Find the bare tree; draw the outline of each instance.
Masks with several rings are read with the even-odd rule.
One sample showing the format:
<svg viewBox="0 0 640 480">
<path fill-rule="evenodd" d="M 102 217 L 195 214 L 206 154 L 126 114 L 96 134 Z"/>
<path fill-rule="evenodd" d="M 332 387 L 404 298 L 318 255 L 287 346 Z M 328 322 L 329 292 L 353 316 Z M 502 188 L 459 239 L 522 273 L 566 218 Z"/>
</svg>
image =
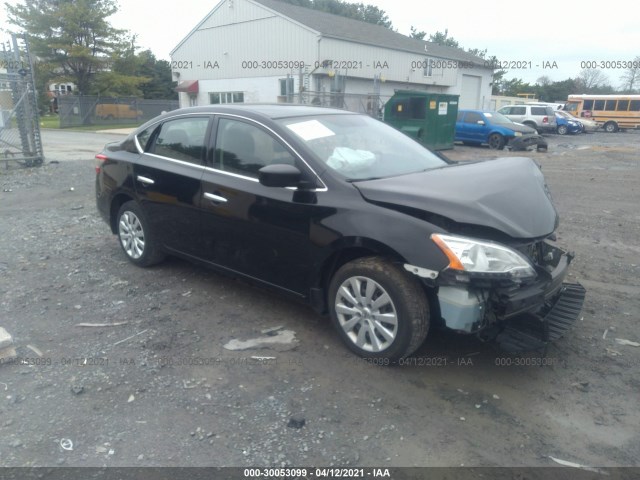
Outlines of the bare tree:
<svg viewBox="0 0 640 480">
<path fill-rule="evenodd" d="M 609 78 L 601 70 L 593 69 L 582 69 L 580 72 L 576 80 L 577 85 L 579 89 L 583 90 L 583 93 L 589 93 L 595 88 L 609 86 Z"/>
<path fill-rule="evenodd" d="M 539 77 L 536 81 L 537 84 L 543 87 L 550 85 L 553 83 L 549 76 L 544 75 L 544 76 Z"/>
<path fill-rule="evenodd" d="M 631 66 L 627 69 L 620 79 L 623 83 L 622 87 L 624 91 L 629 93 L 633 93 L 635 88 L 640 84 L 640 56 L 636 56 L 632 62 L 631 61 Z"/>
</svg>

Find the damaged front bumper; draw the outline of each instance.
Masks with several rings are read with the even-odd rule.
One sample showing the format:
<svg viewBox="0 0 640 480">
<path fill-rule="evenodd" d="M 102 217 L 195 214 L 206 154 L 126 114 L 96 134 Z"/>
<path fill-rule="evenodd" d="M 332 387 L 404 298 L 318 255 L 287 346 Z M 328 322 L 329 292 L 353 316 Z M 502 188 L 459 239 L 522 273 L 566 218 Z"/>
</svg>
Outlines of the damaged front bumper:
<svg viewBox="0 0 640 480">
<path fill-rule="evenodd" d="M 585 289 L 578 283 L 564 283 L 572 256 L 548 243 L 540 242 L 536 255 L 540 257 L 540 262 L 536 262 L 536 280 L 526 285 L 510 282 L 502 283 L 484 279 L 464 281 L 445 274 L 439 277 L 437 297 L 440 309 L 440 315 L 447 328 L 463 333 L 474 333 L 484 340 L 495 341 L 503 350 L 514 353 L 545 348 L 548 343 L 562 337 L 580 316 L 585 296 Z"/>
<path fill-rule="evenodd" d="M 537 151 L 547 151 L 548 147 L 548 143 L 541 135 L 537 134 L 527 134 L 517 137 L 513 137 L 509 142 L 508 147 L 513 151 L 523 151 L 528 150 L 533 147 L 535 147 Z"/>
</svg>

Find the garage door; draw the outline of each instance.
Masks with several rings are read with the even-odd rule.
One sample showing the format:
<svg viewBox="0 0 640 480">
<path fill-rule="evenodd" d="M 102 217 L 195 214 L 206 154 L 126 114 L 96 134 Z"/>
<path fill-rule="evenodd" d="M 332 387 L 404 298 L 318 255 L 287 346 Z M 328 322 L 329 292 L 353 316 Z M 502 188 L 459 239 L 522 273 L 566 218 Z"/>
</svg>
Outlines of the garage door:
<svg viewBox="0 0 640 480">
<path fill-rule="evenodd" d="M 462 74 L 462 87 L 459 101 L 460 103 L 459 108 L 464 109 L 476 109 L 481 108 L 480 102 L 481 78 L 482 77 Z"/>
</svg>

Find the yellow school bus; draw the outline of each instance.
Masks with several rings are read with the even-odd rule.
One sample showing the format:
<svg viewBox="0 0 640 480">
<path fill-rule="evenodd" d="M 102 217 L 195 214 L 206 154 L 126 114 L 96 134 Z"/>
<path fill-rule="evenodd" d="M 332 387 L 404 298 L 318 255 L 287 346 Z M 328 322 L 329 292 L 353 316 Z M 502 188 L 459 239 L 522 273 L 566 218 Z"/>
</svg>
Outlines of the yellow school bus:
<svg viewBox="0 0 640 480">
<path fill-rule="evenodd" d="M 607 132 L 612 133 L 617 131 L 631 128 L 635 129 L 640 128 L 640 95 L 592 95 L 584 94 L 582 95 L 569 95 L 565 110 L 577 117 L 581 117 L 590 118 L 595 121 Z"/>
</svg>

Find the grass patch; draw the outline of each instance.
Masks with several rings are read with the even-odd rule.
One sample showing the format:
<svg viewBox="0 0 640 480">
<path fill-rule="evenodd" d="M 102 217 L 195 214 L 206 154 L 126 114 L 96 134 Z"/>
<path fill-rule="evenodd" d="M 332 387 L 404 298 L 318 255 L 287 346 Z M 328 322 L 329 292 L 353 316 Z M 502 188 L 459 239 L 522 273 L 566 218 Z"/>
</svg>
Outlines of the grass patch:
<svg viewBox="0 0 640 480">
<path fill-rule="evenodd" d="M 56 115 L 40 116 L 40 124 L 41 128 L 45 128 L 58 129 L 72 131 L 91 131 L 115 129 L 130 128 L 136 128 L 144 122 L 136 123 L 123 123 L 101 124 L 83 125 L 61 128 L 60 125 L 60 118 Z"/>
</svg>

